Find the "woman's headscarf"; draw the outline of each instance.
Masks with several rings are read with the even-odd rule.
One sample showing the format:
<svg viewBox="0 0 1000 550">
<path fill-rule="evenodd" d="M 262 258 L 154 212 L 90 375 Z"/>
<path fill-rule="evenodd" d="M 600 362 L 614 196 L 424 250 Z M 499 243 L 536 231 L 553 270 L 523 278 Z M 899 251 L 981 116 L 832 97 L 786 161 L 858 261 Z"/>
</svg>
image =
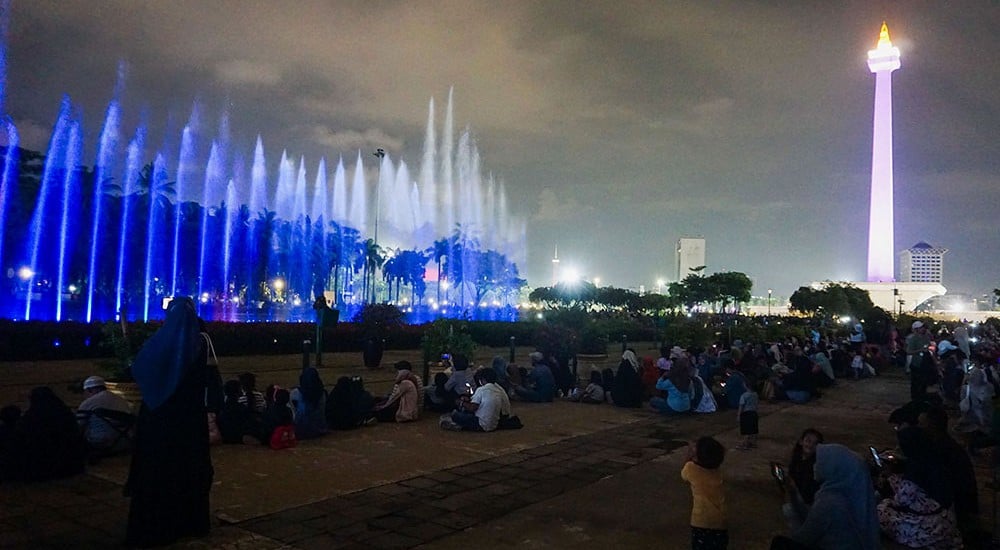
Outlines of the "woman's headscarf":
<svg viewBox="0 0 1000 550">
<path fill-rule="evenodd" d="M 867 466 L 859 456 L 843 445 L 835 444 L 818 444 L 816 454 L 815 475 L 821 485 L 815 497 L 815 502 L 834 496 L 840 496 L 842 502 L 850 506 L 849 513 L 860 536 L 863 550 L 872 550 L 879 547 L 880 535 L 874 490 Z"/>
<path fill-rule="evenodd" d="M 622 355 L 622 360 L 626 361 L 631 364 L 631 365 L 636 372 L 639 372 L 639 363 L 635 354 L 632 350 L 625 350 Z"/>
<path fill-rule="evenodd" d="M 151 410 L 155 410 L 168 400 L 197 362 L 197 354 L 203 340 L 200 334 L 199 322 L 193 301 L 188 297 L 173 298 L 169 304 L 164 325 L 147 340 L 139 352 L 130 370 L 141 390 L 144 404 Z"/>
<path fill-rule="evenodd" d="M 314 367 L 306 367 L 300 375 L 299 382 L 299 390 L 303 397 L 307 403 L 314 406 L 318 404 L 319 400 L 326 392 L 318 372 Z"/>
</svg>

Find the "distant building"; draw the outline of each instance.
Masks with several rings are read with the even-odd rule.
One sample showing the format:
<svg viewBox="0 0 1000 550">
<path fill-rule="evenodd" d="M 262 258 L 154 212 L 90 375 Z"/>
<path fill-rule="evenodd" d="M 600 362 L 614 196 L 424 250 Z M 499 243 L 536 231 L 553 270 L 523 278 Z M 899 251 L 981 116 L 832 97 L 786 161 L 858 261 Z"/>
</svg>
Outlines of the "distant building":
<svg viewBox="0 0 1000 550">
<path fill-rule="evenodd" d="M 934 246 L 921 241 L 909 249 L 900 253 L 901 282 L 917 282 L 942 283 L 943 275 L 943 256 L 949 249 Z"/>
<path fill-rule="evenodd" d="M 677 274 L 676 281 L 683 281 L 684 278 L 693 273 L 691 270 L 706 266 L 706 242 L 704 237 L 697 237 L 695 238 L 682 238 L 678 239 L 676 249 L 676 262 Z"/>
</svg>

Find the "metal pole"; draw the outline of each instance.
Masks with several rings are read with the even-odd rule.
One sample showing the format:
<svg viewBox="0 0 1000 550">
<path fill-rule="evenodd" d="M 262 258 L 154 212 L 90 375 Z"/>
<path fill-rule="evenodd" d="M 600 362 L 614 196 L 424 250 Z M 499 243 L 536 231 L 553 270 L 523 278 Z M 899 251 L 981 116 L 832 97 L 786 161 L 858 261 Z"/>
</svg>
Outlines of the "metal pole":
<svg viewBox="0 0 1000 550">
<path fill-rule="evenodd" d="M 513 335 L 509 339 L 509 362 L 514 364 L 515 358 L 515 343 L 516 339 Z"/>
<path fill-rule="evenodd" d="M 626 334 L 622 334 L 621 340 L 622 348 L 622 353 L 626 352 L 627 346 L 627 336 Z"/>
</svg>

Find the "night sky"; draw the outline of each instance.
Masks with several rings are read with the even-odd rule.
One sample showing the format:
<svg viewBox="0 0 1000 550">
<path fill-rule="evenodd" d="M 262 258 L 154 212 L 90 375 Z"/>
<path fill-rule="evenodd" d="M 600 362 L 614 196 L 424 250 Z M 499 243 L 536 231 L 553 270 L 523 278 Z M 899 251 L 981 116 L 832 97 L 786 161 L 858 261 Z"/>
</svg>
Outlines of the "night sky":
<svg viewBox="0 0 1000 550">
<path fill-rule="evenodd" d="M 122 60 L 128 68 L 123 95 L 127 128 L 144 115 L 154 142 L 175 140 L 197 99 L 208 122 L 228 109 L 235 145 L 250 153 L 256 134 L 262 135 L 272 166 L 284 148 L 313 167 L 322 155 L 331 162 L 379 147 L 418 166 L 430 97 L 435 97 L 440 125 L 449 88 L 454 87 L 456 129 L 473 128 L 486 169 L 506 181 L 512 209 L 528 220 L 528 264 L 520 267 L 533 287 L 550 284 L 552 250 L 557 244 L 562 264 L 612 286 L 652 288 L 658 278 L 674 278 L 673 244 L 682 236 L 706 237 L 708 271 L 735 270 L 747 273 L 755 283 L 754 293 L 784 295 L 813 280 L 861 280 L 865 273 L 874 78 L 866 66 L 866 51 L 874 48 L 883 18 L 901 55 L 902 68 L 893 74 L 897 251 L 922 241 L 947 248 L 944 283 L 950 291 L 981 295 L 1000 285 L 1000 241 L 997 222 L 1000 188 L 1000 2 L 774 0 L 717 2 L 449 1 L 80 1 L 12 0 L 4 109 L 18 125 L 24 147 L 44 151 L 64 93 L 81 109 L 88 140 L 84 159 L 94 159 L 96 136 Z"/>
</svg>

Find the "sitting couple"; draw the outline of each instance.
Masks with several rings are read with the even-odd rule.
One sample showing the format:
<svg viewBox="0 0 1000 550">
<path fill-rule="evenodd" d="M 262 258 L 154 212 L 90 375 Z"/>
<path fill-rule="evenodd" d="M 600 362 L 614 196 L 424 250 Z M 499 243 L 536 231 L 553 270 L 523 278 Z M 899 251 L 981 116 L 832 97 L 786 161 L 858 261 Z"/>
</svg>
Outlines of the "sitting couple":
<svg viewBox="0 0 1000 550">
<path fill-rule="evenodd" d="M 511 413 L 511 405 L 507 394 L 497 383 L 497 373 L 492 369 L 487 368 L 478 370 L 475 375 L 475 380 L 477 388 L 471 397 L 463 395 L 458 402 L 458 409 L 441 417 L 440 425 L 443 429 L 455 431 L 474 431 L 489 432 L 497 429 L 502 420 L 509 418 Z"/>
</svg>

